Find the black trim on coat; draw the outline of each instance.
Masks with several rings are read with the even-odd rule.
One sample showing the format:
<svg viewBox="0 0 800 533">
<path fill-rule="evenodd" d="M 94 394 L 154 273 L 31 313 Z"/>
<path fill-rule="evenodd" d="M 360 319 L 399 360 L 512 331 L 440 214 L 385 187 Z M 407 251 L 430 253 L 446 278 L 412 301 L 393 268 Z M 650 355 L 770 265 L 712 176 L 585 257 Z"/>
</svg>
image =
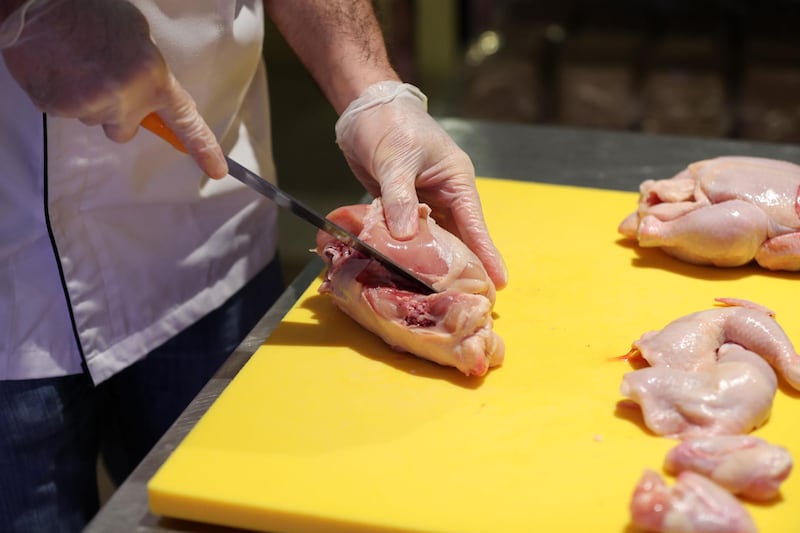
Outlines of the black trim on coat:
<svg viewBox="0 0 800 533">
<path fill-rule="evenodd" d="M 57 244 L 54 235 L 51 224 L 49 209 L 49 178 L 48 155 L 48 143 L 47 114 L 42 112 L 42 122 L 43 128 L 42 132 L 43 166 L 43 205 L 45 221 L 48 235 L 54 255 L 70 319 L 72 329 L 75 340 L 81 359 L 81 363 L 84 373 L 91 378 L 81 342 L 75 318 L 73 308 L 64 273 Z"/>
</svg>

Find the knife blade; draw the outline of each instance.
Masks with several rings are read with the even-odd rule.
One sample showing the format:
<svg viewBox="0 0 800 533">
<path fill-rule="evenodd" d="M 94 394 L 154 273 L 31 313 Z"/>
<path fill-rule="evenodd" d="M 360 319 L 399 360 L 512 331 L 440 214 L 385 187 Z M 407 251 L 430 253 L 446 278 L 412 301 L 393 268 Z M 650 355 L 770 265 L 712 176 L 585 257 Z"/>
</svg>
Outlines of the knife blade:
<svg viewBox="0 0 800 533">
<path fill-rule="evenodd" d="M 368 244 L 349 231 L 325 217 L 319 214 L 296 198 L 230 158 L 226 157 L 230 175 L 251 188 L 270 199 L 280 207 L 289 210 L 290 212 L 359 252 L 377 261 L 391 272 L 399 276 L 409 285 L 407 289 L 424 294 L 431 294 L 437 292 L 432 286 L 372 246 Z M 149 115 L 140 123 L 143 127 L 154 133 L 183 153 L 188 153 L 183 144 L 155 111 Z"/>
</svg>

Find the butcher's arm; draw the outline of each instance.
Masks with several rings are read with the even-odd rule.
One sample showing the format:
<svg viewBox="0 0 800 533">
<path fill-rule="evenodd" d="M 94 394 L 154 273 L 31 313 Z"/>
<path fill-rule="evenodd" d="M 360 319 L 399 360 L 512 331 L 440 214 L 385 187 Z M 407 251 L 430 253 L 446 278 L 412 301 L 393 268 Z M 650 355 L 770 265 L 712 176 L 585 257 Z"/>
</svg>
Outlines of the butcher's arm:
<svg viewBox="0 0 800 533">
<path fill-rule="evenodd" d="M 400 240 L 409 240 L 418 232 L 418 203 L 423 202 L 431 207 L 439 224 L 462 240 L 481 260 L 495 285 L 500 289 L 507 284 L 507 272 L 501 256 L 488 234 L 476 186 L 472 161 L 427 112 L 427 98 L 415 87 L 402 83 L 390 64 L 380 28 L 369 0 L 265 0 L 266 11 L 314 78 L 340 116 L 336 126 L 336 140 L 355 175 L 373 196 L 382 198 L 385 217 L 392 236 Z"/>
<path fill-rule="evenodd" d="M 370 0 L 264 0 L 267 14 L 311 74 L 335 109 L 338 115 L 368 87 L 376 82 L 400 79 L 389 62 L 381 30 Z"/>
</svg>

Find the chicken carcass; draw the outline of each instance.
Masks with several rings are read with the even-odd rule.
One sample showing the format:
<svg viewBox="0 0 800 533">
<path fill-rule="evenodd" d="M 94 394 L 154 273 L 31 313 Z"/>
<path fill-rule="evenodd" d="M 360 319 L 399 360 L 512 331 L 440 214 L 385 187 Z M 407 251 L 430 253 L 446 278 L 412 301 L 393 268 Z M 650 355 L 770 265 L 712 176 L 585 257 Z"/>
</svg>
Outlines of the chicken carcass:
<svg viewBox="0 0 800 533">
<path fill-rule="evenodd" d="M 665 471 L 674 475 L 687 470 L 706 476 L 730 492 L 754 500 L 764 501 L 776 498 L 781 484 L 789 475 L 793 465 L 792 457 L 786 448 L 772 444 L 760 438 L 749 435 L 731 435 L 727 436 L 710 436 L 687 439 L 671 449 L 664 460 Z"/>
<path fill-rule="evenodd" d="M 800 390 L 800 358 L 789 338 L 775 319 L 772 311 L 758 304 L 740 299 L 718 298 L 717 302 L 727 306 L 697 312 L 674 320 L 660 330 L 647 332 L 632 344 L 630 355 L 640 355 L 653 367 L 664 367 L 690 372 L 701 371 L 712 367 L 719 359 L 718 350 L 724 343 L 735 343 L 760 356 L 781 374 L 791 386 Z"/>
<path fill-rule="evenodd" d="M 726 267 L 742 265 L 754 260 L 763 267 L 773 270 L 800 271 L 800 166 L 784 161 L 751 157 L 725 156 L 693 163 L 672 178 L 659 180 L 647 180 L 641 183 L 638 209 L 622 221 L 618 229 L 625 237 L 637 240 L 641 247 L 659 247 L 667 253 L 686 262 Z"/>
<path fill-rule="evenodd" d="M 624 374 L 620 393 L 634 401 L 641 407 L 645 423 L 655 434 L 676 438 L 684 438 L 695 435 L 718 435 L 743 434 L 761 426 L 768 419 L 777 389 L 777 379 L 773 370 L 762 358 L 736 344 L 721 345 L 718 351 L 718 360 L 714 365 L 699 371 L 687 371 L 665 366 L 647 367 Z"/>
<path fill-rule="evenodd" d="M 408 352 L 443 365 L 456 367 L 466 375 L 484 376 L 489 368 L 502 364 L 505 349 L 503 341 L 493 330 L 492 310 L 495 300 L 495 287 L 479 260 L 461 240 L 439 226 L 430 216 L 430 208 L 424 204 L 419 205 L 419 233 L 413 238 L 404 242 L 394 239 L 387 228 L 380 198 L 367 205 L 346 206 L 331 212 L 327 217 L 410 270 L 439 292 L 427 296 L 407 290 L 403 281 L 376 262 L 323 232 L 317 234 L 317 253 L 327 262 L 328 270 L 318 292 L 330 295 L 335 305 L 363 327 L 377 335 L 396 350 Z"/>
<path fill-rule="evenodd" d="M 637 526 L 648 531 L 675 533 L 755 533 L 757 529 L 750 515 L 741 503 L 728 492 L 713 482 L 698 474 L 688 471 L 680 473 L 674 485 L 670 488 L 657 472 L 646 470 L 635 488 L 630 504 L 632 522 Z"/>
</svg>

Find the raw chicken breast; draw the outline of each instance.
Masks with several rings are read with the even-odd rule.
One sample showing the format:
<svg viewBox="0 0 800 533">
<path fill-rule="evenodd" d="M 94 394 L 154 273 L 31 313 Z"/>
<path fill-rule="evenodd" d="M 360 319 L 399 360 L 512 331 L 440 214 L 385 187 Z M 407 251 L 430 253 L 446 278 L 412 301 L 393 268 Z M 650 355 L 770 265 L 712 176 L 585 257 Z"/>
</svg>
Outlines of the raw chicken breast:
<svg viewBox="0 0 800 533">
<path fill-rule="evenodd" d="M 773 370 L 761 357 L 735 344 L 726 344 L 719 348 L 717 363 L 701 371 L 687 371 L 664 366 L 649 367 L 624 374 L 620 392 L 641 406 L 646 426 L 657 434 L 670 437 L 683 438 L 695 435 L 725 435 L 746 433 L 760 426 L 768 419 L 777 388 L 777 380 Z"/>
<path fill-rule="evenodd" d="M 644 333 L 632 346 L 631 354 L 640 354 L 651 366 L 662 366 L 689 372 L 704 370 L 714 365 L 719 358 L 717 352 L 724 343 L 736 343 L 764 358 L 793 387 L 800 390 L 800 358 L 788 337 L 774 317 L 775 313 L 760 305 L 744 300 L 729 298 L 717 298 L 717 302 L 728 305 L 690 314 L 672 321 L 660 330 Z"/>
<path fill-rule="evenodd" d="M 771 270 L 800 270 L 800 166 L 785 161 L 748 157 L 727 156 L 697 162 L 670 179 L 647 180 L 640 184 L 639 208 L 619 225 L 618 231 L 629 238 L 637 240 L 641 247 L 659 247 L 667 253 L 686 262 L 726 267 L 742 265 L 754 260 L 760 265 Z"/>
<path fill-rule="evenodd" d="M 395 349 L 408 352 L 446 366 L 454 366 L 467 375 L 484 376 L 489 368 L 502 364 L 505 349 L 503 341 L 493 330 L 492 310 L 495 299 L 495 288 L 478 258 L 456 237 L 437 225 L 430 215 L 429 207 L 421 203 L 419 207 L 420 224 L 417 236 L 407 241 L 399 241 L 392 238 L 385 223 L 380 198 L 367 205 L 346 206 L 331 212 L 328 217 L 383 253 L 409 269 L 441 292 L 428 296 L 404 290 L 403 282 L 391 274 L 381 265 L 322 232 L 317 234 L 317 253 L 329 264 L 326 278 L 318 291 L 332 297 L 334 304 L 365 328 L 376 334 Z"/>
<path fill-rule="evenodd" d="M 675 533 L 755 533 L 757 529 L 752 519 L 742 504 L 736 498 L 713 482 L 700 475 L 690 471 L 680 473 L 675 484 L 670 488 L 655 471 L 646 470 L 635 488 L 630 505 L 630 510 L 633 524 L 648 531 Z"/>
<path fill-rule="evenodd" d="M 781 483 L 787 479 L 793 466 L 792 457 L 786 448 L 771 444 L 764 440 L 754 436 L 744 435 L 712 436 L 687 439 L 670 450 L 665 459 L 664 470 L 674 475 L 687 470 L 706 476 L 730 492 L 754 500 L 764 501 L 775 498 L 778 494 Z"/>
</svg>

